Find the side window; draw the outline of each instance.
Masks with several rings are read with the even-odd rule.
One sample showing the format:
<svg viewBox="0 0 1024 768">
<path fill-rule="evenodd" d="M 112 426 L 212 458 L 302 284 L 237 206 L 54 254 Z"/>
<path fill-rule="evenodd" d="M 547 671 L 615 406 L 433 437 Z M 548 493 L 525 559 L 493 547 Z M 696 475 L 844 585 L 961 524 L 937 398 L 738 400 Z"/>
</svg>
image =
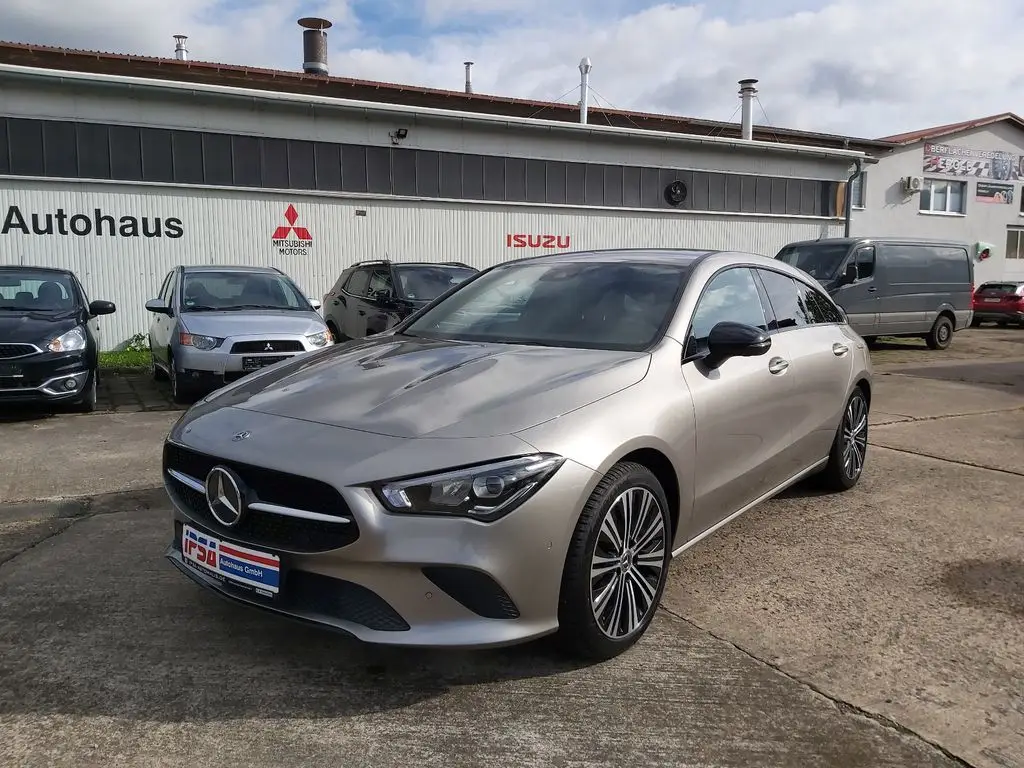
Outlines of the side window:
<svg viewBox="0 0 1024 768">
<path fill-rule="evenodd" d="M 749 268 L 731 268 L 716 275 L 708 284 L 699 300 L 692 317 L 690 334 L 691 340 L 698 343 L 705 342 L 712 328 L 719 322 L 726 321 L 742 323 L 758 327 L 764 330 L 768 329 L 764 311 L 755 280 Z"/>
<path fill-rule="evenodd" d="M 798 298 L 799 305 L 808 324 L 831 324 L 844 322 L 843 316 L 829 299 L 820 291 L 811 286 L 801 282 L 797 282 Z"/>
<path fill-rule="evenodd" d="M 759 274 L 765 287 L 775 318 L 769 329 L 783 331 L 808 325 L 810 322 L 804 309 L 801 305 L 796 282 L 787 276 L 771 270 L 760 269 Z"/>
<path fill-rule="evenodd" d="M 366 296 L 369 279 L 369 270 L 362 269 L 353 273 L 346 284 L 344 290 L 348 293 L 355 296 Z"/>
<path fill-rule="evenodd" d="M 173 274 L 173 270 L 167 273 L 162 284 L 157 296 L 157 298 L 165 302 L 168 302 L 169 292 L 169 287 Z"/>
<path fill-rule="evenodd" d="M 389 295 L 393 295 L 394 291 L 390 271 L 386 269 L 379 269 L 373 271 L 370 277 L 367 295 L 372 296 L 378 291 L 386 291 Z"/>
<path fill-rule="evenodd" d="M 168 283 L 164 300 L 167 305 L 173 307 L 178 284 L 178 275 L 177 271 L 172 271 L 169 282 Z"/>
<path fill-rule="evenodd" d="M 873 276 L 875 269 L 875 250 L 873 246 L 859 248 L 855 253 L 854 258 L 858 271 L 858 279 L 865 279 Z"/>
</svg>

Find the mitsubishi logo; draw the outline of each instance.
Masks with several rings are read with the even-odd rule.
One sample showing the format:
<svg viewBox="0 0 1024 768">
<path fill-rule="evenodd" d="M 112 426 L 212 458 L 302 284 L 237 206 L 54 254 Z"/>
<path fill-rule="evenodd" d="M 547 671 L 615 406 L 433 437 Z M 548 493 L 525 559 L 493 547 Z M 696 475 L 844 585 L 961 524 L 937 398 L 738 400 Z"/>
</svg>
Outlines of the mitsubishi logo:
<svg viewBox="0 0 1024 768">
<path fill-rule="evenodd" d="M 313 241 L 312 236 L 307 228 L 294 226 L 298 218 L 298 214 L 293 204 L 289 204 L 284 216 L 290 226 L 278 226 L 275 230 L 271 239 L 275 241 L 287 239 L 290 233 L 294 232 L 297 239 L 301 241 Z"/>
<path fill-rule="evenodd" d="M 264 351 L 271 352 L 275 351 L 273 345 L 269 342 L 267 342 L 265 346 Z"/>
<path fill-rule="evenodd" d="M 232 527 L 240 521 L 245 510 L 245 505 L 241 482 L 230 469 L 220 466 L 216 466 L 211 469 L 206 478 L 205 485 L 205 495 L 210 512 L 217 521 L 226 527 Z"/>
</svg>

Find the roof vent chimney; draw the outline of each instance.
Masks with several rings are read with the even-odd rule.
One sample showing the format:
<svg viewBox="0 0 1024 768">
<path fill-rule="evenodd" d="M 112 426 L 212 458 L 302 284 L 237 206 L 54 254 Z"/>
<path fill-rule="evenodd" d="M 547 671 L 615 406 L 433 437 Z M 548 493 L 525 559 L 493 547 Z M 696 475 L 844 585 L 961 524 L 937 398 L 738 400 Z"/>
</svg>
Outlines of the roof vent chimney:
<svg viewBox="0 0 1024 768">
<path fill-rule="evenodd" d="M 742 107 L 741 114 L 741 138 L 745 140 L 753 140 L 753 126 L 752 109 L 753 101 L 757 93 L 755 85 L 758 81 L 758 79 L 748 78 L 739 81 L 740 88 L 739 93 Z"/>
<path fill-rule="evenodd" d="M 589 57 L 585 57 L 580 61 L 579 68 L 581 74 L 580 97 L 579 108 L 580 106 L 580 123 L 586 124 L 588 120 L 589 75 L 592 69 L 592 64 Z"/>
<path fill-rule="evenodd" d="M 298 24 L 304 28 L 303 37 L 303 48 L 304 54 L 303 71 L 309 74 L 328 75 L 326 30 L 332 26 L 331 22 L 325 19 L 313 17 L 303 17 L 298 20 Z"/>
<path fill-rule="evenodd" d="M 178 60 L 184 61 L 188 59 L 188 50 L 185 43 L 187 39 L 187 36 L 178 34 L 173 36 L 175 40 L 175 58 Z"/>
<path fill-rule="evenodd" d="M 465 93 L 469 94 L 473 94 L 471 71 L 474 62 L 470 61 L 464 62 L 465 70 Z"/>
</svg>

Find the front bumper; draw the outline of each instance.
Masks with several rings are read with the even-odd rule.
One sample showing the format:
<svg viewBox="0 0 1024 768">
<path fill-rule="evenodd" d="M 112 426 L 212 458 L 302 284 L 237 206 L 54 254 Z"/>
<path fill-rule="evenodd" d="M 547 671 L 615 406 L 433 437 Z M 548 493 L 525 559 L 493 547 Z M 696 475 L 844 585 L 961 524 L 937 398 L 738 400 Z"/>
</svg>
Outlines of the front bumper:
<svg viewBox="0 0 1024 768">
<path fill-rule="evenodd" d="M 21 403 L 40 403 L 73 401 L 80 398 L 89 381 L 90 371 L 85 351 L 65 353 L 39 352 L 23 356 L 0 359 L 0 402 Z"/>
<path fill-rule="evenodd" d="M 237 380 L 250 373 L 298 355 L 324 348 L 312 345 L 305 336 L 296 334 L 252 334 L 228 337 L 217 348 L 210 350 L 201 350 L 190 346 L 176 345 L 174 351 L 174 361 L 181 383 L 196 388 L 215 388 Z"/>
<path fill-rule="evenodd" d="M 173 539 L 166 551 L 167 558 L 195 582 L 227 598 L 291 618 L 339 631 L 365 642 L 401 646 L 483 648 L 517 644 L 552 633 L 558 628 L 558 601 L 565 555 L 580 509 L 597 478 L 591 470 L 568 460 L 532 498 L 501 520 L 488 524 L 470 520 L 396 515 L 386 512 L 369 490 L 350 487 L 324 489 L 318 482 L 292 475 L 267 478 L 268 470 L 223 461 L 241 474 L 255 472 L 266 481 L 257 493 L 258 499 L 286 488 L 292 499 L 284 514 L 261 512 L 262 518 L 237 534 L 219 524 L 209 512 L 199 487 L 165 471 L 164 484 L 173 505 Z M 279 591 L 275 594 L 239 583 L 185 561 L 181 538 L 186 524 L 200 536 L 212 535 L 227 543 L 279 557 Z M 293 506 L 321 516 L 340 515 L 350 519 L 349 524 L 297 518 Z M 285 497 L 278 495 L 270 501 L 281 506 Z M 191 479 L 203 469 L 196 465 Z"/>
</svg>

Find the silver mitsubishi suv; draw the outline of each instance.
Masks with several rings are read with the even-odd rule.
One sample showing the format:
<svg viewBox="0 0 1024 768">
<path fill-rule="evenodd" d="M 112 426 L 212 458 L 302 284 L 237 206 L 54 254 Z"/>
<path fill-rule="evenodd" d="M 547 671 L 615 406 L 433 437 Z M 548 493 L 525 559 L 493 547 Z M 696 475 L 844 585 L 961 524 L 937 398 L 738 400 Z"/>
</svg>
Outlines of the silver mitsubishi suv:
<svg viewBox="0 0 1024 768">
<path fill-rule="evenodd" d="M 307 297 L 288 276 L 277 268 L 245 266 L 176 266 L 165 278 L 158 297 L 146 302 L 146 309 L 154 314 L 149 330 L 153 376 L 158 379 L 170 379 L 173 398 L 177 403 L 187 403 L 251 372 L 300 354 L 331 345 L 333 338 L 318 311 L 321 302 Z"/>
</svg>

